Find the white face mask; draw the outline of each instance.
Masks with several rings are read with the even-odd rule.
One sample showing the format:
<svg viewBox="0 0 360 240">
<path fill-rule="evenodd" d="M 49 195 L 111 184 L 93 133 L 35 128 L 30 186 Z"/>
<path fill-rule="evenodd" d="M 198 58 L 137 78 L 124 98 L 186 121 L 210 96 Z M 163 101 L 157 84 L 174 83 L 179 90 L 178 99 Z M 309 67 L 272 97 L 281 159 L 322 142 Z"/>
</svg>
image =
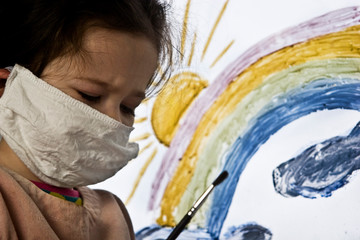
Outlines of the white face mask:
<svg viewBox="0 0 360 240">
<path fill-rule="evenodd" d="M 129 135 L 133 128 L 127 126 L 73 98 L 35 76 L 28 70 L 16 64 L 7 80 L 4 94 L 0 99 L 0 133 L 7 143 L 30 170 L 40 179 L 49 184 L 61 187 L 70 187 L 81 186 L 98 183 L 112 176 L 123 167 L 132 159 L 136 157 L 138 152 L 138 144 L 128 142 Z"/>
</svg>

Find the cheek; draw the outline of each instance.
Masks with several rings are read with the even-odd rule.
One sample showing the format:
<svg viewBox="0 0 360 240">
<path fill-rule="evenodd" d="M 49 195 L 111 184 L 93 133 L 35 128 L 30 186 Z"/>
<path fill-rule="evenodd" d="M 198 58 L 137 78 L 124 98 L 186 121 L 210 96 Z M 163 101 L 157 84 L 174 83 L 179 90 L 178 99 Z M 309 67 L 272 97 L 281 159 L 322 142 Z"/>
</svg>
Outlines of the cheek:
<svg viewBox="0 0 360 240">
<path fill-rule="evenodd" d="M 78 95 L 77 91 L 70 87 L 65 85 L 65 84 L 48 82 L 49 84 L 58 89 L 67 95 L 77 100 L 84 102 L 81 98 L 79 94 Z"/>
<path fill-rule="evenodd" d="M 121 118 L 121 122 L 125 125 L 127 126 L 132 127 L 134 123 L 134 117 L 132 116 L 126 116 L 122 115 Z"/>
</svg>

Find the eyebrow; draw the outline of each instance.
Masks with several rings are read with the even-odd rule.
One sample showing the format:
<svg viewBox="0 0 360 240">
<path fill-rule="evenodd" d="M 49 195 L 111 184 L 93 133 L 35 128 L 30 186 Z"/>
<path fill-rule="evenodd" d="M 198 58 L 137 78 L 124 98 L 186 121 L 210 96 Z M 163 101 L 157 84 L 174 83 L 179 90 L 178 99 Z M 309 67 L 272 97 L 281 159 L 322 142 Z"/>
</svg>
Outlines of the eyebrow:
<svg viewBox="0 0 360 240">
<path fill-rule="evenodd" d="M 101 79 L 89 77 L 78 76 L 77 79 L 90 81 L 91 82 L 101 86 L 108 86 L 109 84 L 100 80 Z"/>
</svg>

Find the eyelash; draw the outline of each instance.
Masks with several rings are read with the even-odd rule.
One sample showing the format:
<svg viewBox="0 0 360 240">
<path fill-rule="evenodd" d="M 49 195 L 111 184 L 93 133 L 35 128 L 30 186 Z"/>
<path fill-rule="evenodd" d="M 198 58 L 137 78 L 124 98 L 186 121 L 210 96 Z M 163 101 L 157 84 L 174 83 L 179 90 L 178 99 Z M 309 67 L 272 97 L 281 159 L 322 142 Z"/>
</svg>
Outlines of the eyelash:
<svg viewBox="0 0 360 240">
<path fill-rule="evenodd" d="M 78 91 L 78 92 L 83 99 L 87 101 L 96 103 L 100 101 L 101 96 L 92 96 L 87 94 L 80 91 Z M 135 116 L 135 113 L 133 109 L 124 105 L 120 105 L 120 110 L 126 114 L 131 114 L 129 115 Z"/>
<path fill-rule="evenodd" d="M 91 102 L 98 102 L 100 100 L 100 96 L 92 96 L 84 93 L 80 91 L 78 91 L 78 92 L 83 99 Z"/>
</svg>

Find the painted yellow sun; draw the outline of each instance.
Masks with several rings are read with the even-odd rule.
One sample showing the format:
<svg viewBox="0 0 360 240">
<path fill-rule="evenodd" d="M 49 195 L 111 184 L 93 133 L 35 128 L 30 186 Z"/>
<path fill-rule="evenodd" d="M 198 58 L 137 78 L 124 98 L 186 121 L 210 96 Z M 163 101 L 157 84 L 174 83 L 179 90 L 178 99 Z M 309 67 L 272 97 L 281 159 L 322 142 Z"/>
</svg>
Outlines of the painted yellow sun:
<svg viewBox="0 0 360 240">
<path fill-rule="evenodd" d="M 179 126 L 179 121 L 195 98 L 201 91 L 201 90 L 207 86 L 208 82 L 195 73 L 189 72 L 182 72 L 172 77 L 170 81 L 156 99 L 154 103 L 151 118 L 152 126 L 157 139 L 162 143 L 168 147 Z"/>
<path fill-rule="evenodd" d="M 180 120 L 186 115 L 186 111 L 203 89 L 208 86 L 208 81 L 195 71 L 188 70 L 192 65 L 197 42 L 197 32 L 193 33 L 189 54 L 185 54 L 186 43 L 188 34 L 188 26 L 189 12 L 192 0 L 188 0 L 186 4 L 183 20 L 180 49 L 181 57 L 182 62 L 185 66 L 172 76 L 164 88 L 150 105 L 148 100 L 143 103 L 147 108 L 151 108 L 149 116 L 141 116 L 136 119 L 135 126 L 151 122 L 152 132 L 145 132 L 131 139 L 133 141 L 138 141 L 145 142 L 140 151 L 139 156 L 149 149 L 153 150 L 143 165 L 133 186 L 132 190 L 127 199 L 126 204 L 128 204 L 134 195 L 139 184 L 143 176 L 157 154 L 159 144 L 168 147 L 171 142 L 179 127 Z M 223 5 L 210 32 L 204 47 L 201 53 L 201 61 L 204 59 L 216 29 L 223 15 L 230 0 L 225 0 Z M 230 48 L 234 44 L 234 39 L 228 43 L 211 63 L 208 67 L 210 69 L 216 65 Z"/>
</svg>

